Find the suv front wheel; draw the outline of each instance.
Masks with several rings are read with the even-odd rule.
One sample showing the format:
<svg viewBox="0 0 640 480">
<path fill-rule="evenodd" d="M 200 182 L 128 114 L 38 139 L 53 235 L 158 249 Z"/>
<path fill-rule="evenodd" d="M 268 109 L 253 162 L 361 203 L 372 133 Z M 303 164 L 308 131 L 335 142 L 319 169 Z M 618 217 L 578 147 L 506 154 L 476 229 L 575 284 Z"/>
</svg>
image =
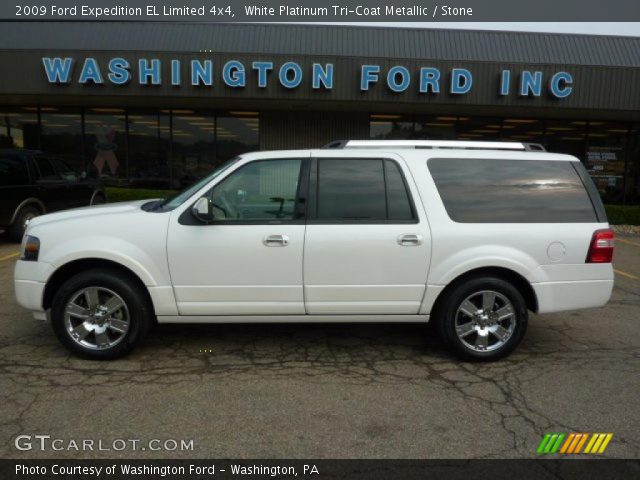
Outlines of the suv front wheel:
<svg viewBox="0 0 640 480">
<path fill-rule="evenodd" d="M 489 277 L 477 277 L 453 287 L 436 311 L 436 321 L 440 333 L 443 338 L 456 353 L 465 358 L 475 360 L 494 360 L 509 354 L 521 341 L 526 331 L 528 319 L 526 303 L 521 293 L 510 283 L 499 278 Z"/>
<path fill-rule="evenodd" d="M 151 325 L 152 312 L 148 301 L 141 288 L 125 274 L 115 270 L 88 270 L 72 277 L 61 286 L 55 295 L 52 306 L 52 323 L 55 334 L 66 347 L 73 352 L 87 358 L 98 359 L 111 359 L 119 357 L 127 353 L 145 338 Z"/>
</svg>

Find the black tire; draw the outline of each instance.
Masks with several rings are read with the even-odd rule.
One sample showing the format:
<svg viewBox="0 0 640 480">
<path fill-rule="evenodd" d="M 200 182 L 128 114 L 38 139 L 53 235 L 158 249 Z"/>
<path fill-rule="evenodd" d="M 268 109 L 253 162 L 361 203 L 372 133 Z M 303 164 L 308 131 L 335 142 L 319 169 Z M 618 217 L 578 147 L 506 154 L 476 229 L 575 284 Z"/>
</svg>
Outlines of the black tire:
<svg viewBox="0 0 640 480">
<path fill-rule="evenodd" d="M 528 313 L 525 300 L 520 292 L 510 283 L 502 279 L 493 277 L 475 277 L 453 286 L 439 304 L 434 312 L 435 320 L 440 336 L 456 354 L 466 360 L 491 361 L 504 357 L 513 351 L 522 340 L 527 329 Z M 459 311 L 464 301 L 471 297 L 472 304 L 478 306 L 478 312 L 482 309 L 483 294 L 485 292 L 497 292 L 492 305 L 491 311 L 495 314 L 487 319 L 485 314 L 478 313 L 478 317 L 472 317 Z M 513 320 L 513 328 L 505 341 L 500 340 L 496 333 L 490 333 L 486 335 L 479 335 L 497 328 L 497 324 L 503 327 L 510 325 Z M 495 313 L 502 307 L 506 306 L 505 299 L 511 303 L 511 310 L 504 310 L 505 313 L 511 311 L 513 315 L 499 323 L 495 320 L 500 316 Z M 465 338 L 461 338 L 457 332 L 456 321 L 457 317 L 459 322 L 460 334 L 467 331 Z M 484 342 L 480 339 L 484 336 L 488 338 L 486 350 L 479 351 L 478 348 L 483 348 Z M 483 322 L 487 322 L 488 328 L 483 328 Z M 474 327 L 474 322 L 482 322 L 478 325 Z M 491 293 L 487 298 L 491 299 Z M 504 333 L 501 329 L 498 333 Z"/>
<path fill-rule="evenodd" d="M 53 330 L 62 344 L 73 353 L 85 358 L 103 360 L 114 359 L 125 355 L 144 340 L 148 333 L 153 320 L 153 311 L 147 296 L 140 285 L 124 273 L 114 269 L 95 269 L 80 273 L 72 277 L 62 284 L 54 296 L 51 312 Z M 117 294 L 125 304 L 128 323 L 128 330 L 117 338 L 121 338 L 114 346 L 89 348 L 73 338 L 67 326 L 65 318 L 65 309 L 68 303 L 74 298 L 76 294 L 84 289 L 94 287 Z M 96 344 L 98 340 L 94 332 L 87 335 L 86 341 L 91 343 L 92 334 Z M 109 335 L 118 335 L 116 332 L 109 330 Z M 80 320 L 73 319 L 79 323 L 84 323 Z"/>
<path fill-rule="evenodd" d="M 93 197 L 91 201 L 91 206 L 96 205 L 101 205 L 106 203 L 106 196 L 100 193 L 96 193 Z"/>
<path fill-rule="evenodd" d="M 10 239 L 15 242 L 21 242 L 26 228 L 27 221 L 40 215 L 41 213 L 39 209 L 31 205 L 26 205 L 19 210 L 14 221 L 7 231 Z"/>
</svg>

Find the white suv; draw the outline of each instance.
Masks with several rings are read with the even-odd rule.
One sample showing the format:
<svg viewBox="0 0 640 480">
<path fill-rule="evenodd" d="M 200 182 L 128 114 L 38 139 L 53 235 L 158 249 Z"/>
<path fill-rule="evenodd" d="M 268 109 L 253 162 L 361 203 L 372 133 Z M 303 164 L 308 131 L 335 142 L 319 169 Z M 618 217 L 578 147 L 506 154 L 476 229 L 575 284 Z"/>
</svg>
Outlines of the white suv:
<svg viewBox="0 0 640 480">
<path fill-rule="evenodd" d="M 536 150 L 520 143 L 436 141 L 351 141 L 332 144 L 327 149 L 249 153 L 234 159 L 174 198 L 90 207 L 37 217 L 29 225 L 15 271 L 15 289 L 18 302 L 40 319 L 50 319 L 60 341 L 72 351 L 91 358 L 115 358 L 141 341 L 153 323 L 234 322 L 426 322 L 432 317 L 445 341 L 463 357 L 490 360 L 511 352 L 522 339 L 527 326 L 528 310 L 538 313 L 602 306 L 609 300 L 613 286 L 613 239 L 599 195 L 578 158 Z"/>
</svg>

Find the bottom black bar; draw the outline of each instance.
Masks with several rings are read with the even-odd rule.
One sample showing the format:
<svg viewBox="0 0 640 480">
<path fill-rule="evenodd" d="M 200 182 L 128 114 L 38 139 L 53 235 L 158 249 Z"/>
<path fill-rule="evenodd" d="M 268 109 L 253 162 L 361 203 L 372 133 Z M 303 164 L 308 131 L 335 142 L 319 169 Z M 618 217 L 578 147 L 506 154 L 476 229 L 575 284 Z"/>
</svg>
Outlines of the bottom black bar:
<svg viewBox="0 0 640 480">
<path fill-rule="evenodd" d="M 298 460 L 128 460 L 15 460 L 1 459 L 0 464 L 0 479 L 40 480 L 131 479 L 165 480 L 170 479 L 217 479 L 222 480 L 234 478 L 269 479 L 287 479 L 300 478 L 317 479 L 416 480 L 467 480 L 471 479 L 486 480 L 507 479 L 511 480 L 578 479 L 582 480 L 609 479 L 623 480 L 640 478 L 640 460 L 581 460 L 575 459 L 557 460 Z"/>
</svg>

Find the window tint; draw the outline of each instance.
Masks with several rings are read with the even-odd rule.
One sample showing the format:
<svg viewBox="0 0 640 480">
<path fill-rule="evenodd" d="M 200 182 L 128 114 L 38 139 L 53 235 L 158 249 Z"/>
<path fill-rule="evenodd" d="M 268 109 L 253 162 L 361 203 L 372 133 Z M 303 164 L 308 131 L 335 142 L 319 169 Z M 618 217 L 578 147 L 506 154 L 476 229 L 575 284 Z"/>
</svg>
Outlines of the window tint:
<svg viewBox="0 0 640 480">
<path fill-rule="evenodd" d="M 406 187 L 398 165 L 391 160 L 373 159 L 318 159 L 317 186 L 317 220 L 392 221 L 412 220 L 414 216 Z"/>
<path fill-rule="evenodd" d="M 67 164 L 60 160 L 56 158 L 51 158 L 51 162 L 52 162 L 58 175 L 68 181 L 73 181 L 77 180 L 76 174 Z"/>
<path fill-rule="evenodd" d="M 19 185 L 29 184 L 29 177 L 26 163 L 22 157 L 7 155 L 2 155 L 0 158 L 0 186 Z"/>
<path fill-rule="evenodd" d="M 471 223 L 573 223 L 597 221 L 593 206 L 581 180 L 570 162 L 560 161 L 464 159 L 429 159 L 428 166 L 450 218 L 456 222 Z"/>
<path fill-rule="evenodd" d="M 56 179 L 58 178 L 51 163 L 47 158 L 40 156 L 35 156 L 34 161 L 39 171 L 40 177 L 42 179 Z"/>
<path fill-rule="evenodd" d="M 388 211 L 388 218 L 394 220 L 410 220 L 414 218 L 413 212 L 406 187 L 398 163 L 386 159 L 384 163 L 387 193 Z"/>
<path fill-rule="evenodd" d="M 295 216 L 295 203 L 302 161 L 298 159 L 283 159 L 277 160 L 255 161 L 244 166 L 214 187 L 211 193 L 211 199 L 215 215 L 218 220 L 235 221 L 280 221 L 293 220 Z"/>
</svg>

